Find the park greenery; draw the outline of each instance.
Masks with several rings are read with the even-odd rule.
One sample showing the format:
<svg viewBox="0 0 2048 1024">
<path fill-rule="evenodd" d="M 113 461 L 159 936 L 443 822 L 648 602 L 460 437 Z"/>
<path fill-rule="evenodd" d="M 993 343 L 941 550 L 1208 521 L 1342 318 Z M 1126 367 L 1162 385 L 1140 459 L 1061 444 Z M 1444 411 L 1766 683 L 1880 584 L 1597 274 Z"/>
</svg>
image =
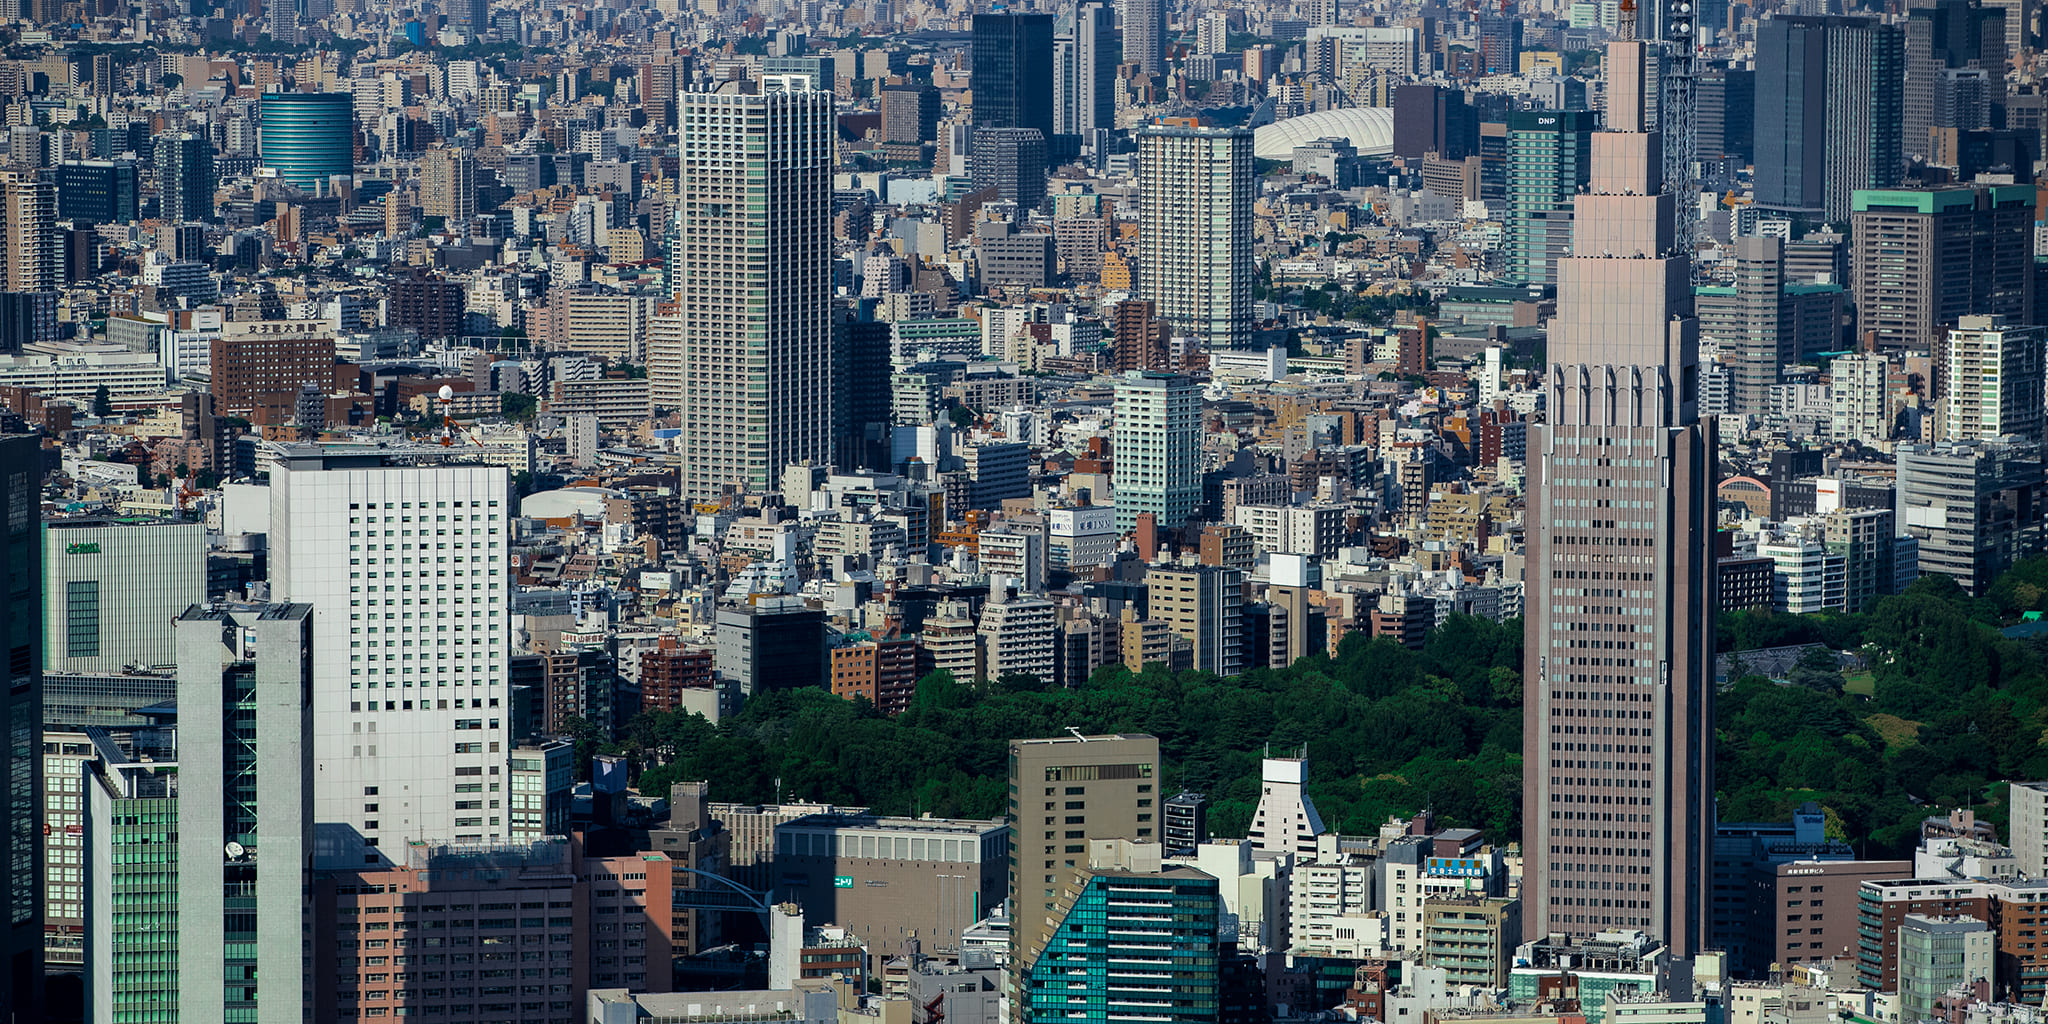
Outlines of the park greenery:
<svg viewBox="0 0 2048 1024">
<path fill-rule="evenodd" d="M 1479 828 L 1500 842 L 1520 839 L 1522 624 L 1453 616 L 1414 651 L 1385 638 L 1345 637 L 1335 653 L 1225 679 L 1199 672 L 1103 667 L 1077 689 L 1047 687 L 1028 676 L 971 684 L 937 672 L 920 681 L 910 709 L 895 718 L 817 689 L 767 693 L 718 725 L 682 712 L 643 713 L 608 748 L 635 756 L 641 791 L 657 795 L 678 779 L 709 779 L 714 799 L 747 802 L 783 799 L 869 806 L 880 812 L 990 818 L 1005 814 L 1008 740 L 1064 734 L 1070 726 L 1088 733 L 1145 732 L 1160 737 L 1167 792 L 1182 786 L 1207 794 L 1216 836 L 1244 835 L 1259 794 L 1259 758 L 1307 753 L 1311 793 L 1330 828 L 1368 833 L 1389 816 L 1431 809 L 1441 824 Z M 1720 645 L 1725 652 L 1814 643 L 1856 656 L 1847 673 L 1832 653 L 1810 652 L 1776 680 L 1748 672 L 1739 655 L 1718 699 L 1716 781 L 1722 820 L 1779 821 L 1808 799 L 1826 807 L 1830 832 L 1872 858 L 1910 850 L 1922 817 L 1965 806 L 2004 826 L 2004 779 L 2048 779 L 2048 643 L 2004 637 L 1997 626 L 2048 606 L 2048 558 L 2017 565 L 1981 598 L 1971 598 L 1944 577 L 1929 577 L 1857 614 L 1791 615 L 1747 611 L 1720 617 Z"/>
</svg>

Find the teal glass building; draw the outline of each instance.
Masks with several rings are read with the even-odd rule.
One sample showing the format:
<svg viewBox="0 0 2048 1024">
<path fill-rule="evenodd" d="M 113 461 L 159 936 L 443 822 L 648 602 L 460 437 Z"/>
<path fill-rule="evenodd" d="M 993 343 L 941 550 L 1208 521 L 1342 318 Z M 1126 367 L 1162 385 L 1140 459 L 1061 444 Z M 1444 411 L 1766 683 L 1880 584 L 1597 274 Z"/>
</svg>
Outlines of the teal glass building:
<svg viewBox="0 0 2048 1024">
<path fill-rule="evenodd" d="M 275 169 L 283 180 L 307 192 L 325 193 L 330 176 L 353 174 L 354 132 L 353 98 L 349 93 L 269 92 L 261 96 L 260 155 L 262 166 Z"/>
<path fill-rule="evenodd" d="M 1219 889 L 1217 879 L 1189 868 L 1155 873 L 1095 872 L 1081 874 L 1052 911 L 1061 923 L 1027 973 L 1025 991 L 1020 994 L 1023 1024 L 1125 1020 L 1169 1020 L 1177 1022 L 1213 1022 L 1219 1019 Z"/>
</svg>

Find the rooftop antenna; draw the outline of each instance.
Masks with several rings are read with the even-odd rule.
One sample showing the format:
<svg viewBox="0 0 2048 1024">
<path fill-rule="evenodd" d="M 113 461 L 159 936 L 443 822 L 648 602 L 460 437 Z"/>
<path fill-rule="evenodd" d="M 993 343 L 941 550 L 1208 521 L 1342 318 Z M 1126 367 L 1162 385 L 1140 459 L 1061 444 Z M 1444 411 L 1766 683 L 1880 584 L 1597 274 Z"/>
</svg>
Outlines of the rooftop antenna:
<svg viewBox="0 0 2048 1024">
<path fill-rule="evenodd" d="M 1065 729 L 1080 742 L 1088 742 L 1088 739 L 1077 727 L 1069 726 Z"/>
</svg>

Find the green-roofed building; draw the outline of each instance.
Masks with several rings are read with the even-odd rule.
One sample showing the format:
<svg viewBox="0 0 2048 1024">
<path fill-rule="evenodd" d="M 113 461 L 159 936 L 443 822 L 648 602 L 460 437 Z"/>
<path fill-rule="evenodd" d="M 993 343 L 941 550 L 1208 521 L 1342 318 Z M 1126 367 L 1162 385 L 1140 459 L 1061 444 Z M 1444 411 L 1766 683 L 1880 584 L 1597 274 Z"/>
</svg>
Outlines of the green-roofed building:
<svg viewBox="0 0 2048 1024">
<path fill-rule="evenodd" d="M 1881 349 L 1937 349 L 1942 334 L 1965 315 L 1997 315 L 2019 324 L 2033 321 L 2035 190 L 2027 185 L 1962 185 L 1932 188 L 1857 190 L 1852 197 L 1852 290 L 1860 335 L 1873 336 Z"/>
</svg>

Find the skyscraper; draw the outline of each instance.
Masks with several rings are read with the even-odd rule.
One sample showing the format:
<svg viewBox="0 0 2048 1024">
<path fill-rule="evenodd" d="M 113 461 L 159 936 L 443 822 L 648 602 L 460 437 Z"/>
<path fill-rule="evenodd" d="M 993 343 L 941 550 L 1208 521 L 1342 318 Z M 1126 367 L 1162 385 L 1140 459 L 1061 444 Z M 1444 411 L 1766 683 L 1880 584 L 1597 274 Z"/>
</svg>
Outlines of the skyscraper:
<svg viewBox="0 0 2048 1024">
<path fill-rule="evenodd" d="M 311 949 L 301 940 L 313 850 L 313 807 L 316 749 L 313 733 L 315 671 L 313 607 L 303 604 L 259 604 L 229 607 L 193 605 L 176 622 L 178 678 L 180 788 L 177 803 L 177 885 L 172 893 L 176 909 L 179 1020 L 247 1020 L 261 1024 L 287 1024 L 301 1020 L 313 986 Z"/>
<path fill-rule="evenodd" d="M 1572 199 L 1586 183 L 1589 173 L 1590 139 L 1596 123 L 1593 113 L 1584 111 L 1525 111 L 1509 115 L 1507 182 L 1508 212 L 1505 236 L 1507 280 L 1520 284 L 1555 285 L 1557 260 L 1570 251 Z"/>
<path fill-rule="evenodd" d="M 1977 0 L 1938 0 L 1931 6 L 1911 8 L 1905 23 L 1902 110 L 1902 145 L 1905 156 L 1925 158 L 1933 154 L 1930 132 L 1935 126 L 1969 129 L 2005 126 L 2006 11 L 1996 6 L 1984 6 Z M 1958 71 L 1973 72 L 1987 102 L 1958 104 Z"/>
<path fill-rule="evenodd" d="M 0 504 L 5 510 L 5 601 L 0 603 L 0 634 L 9 638 L 8 690 L 4 704 L 8 743 L 0 757 L 6 784 L 0 795 L 0 828 L 4 828 L 5 858 L 0 860 L 0 884 L 7 898 L 4 969 L 0 969 L 0 1005 L 26 1012 L 25 1020 L 41 1020 L 45 856 L 39 803 L 44 781 L 41 751 L 42 649 L 39 638 L 41 564 L 39 534 L 43 447 L 39 435 L 0 437 Z"/>
<path fill-rule="evenodd" d="M 1559 296 L 1547 375 L 1549 422 L 1529 427 L 1530 492 L 1528 643 L 1526 648 L 1524 900 L 1532 934 L 1588 936 L 1605 929 L 1641 929 L 1666 941 L 1675 955 L 1690 956 L 1705 935 L 1705 881 L 1712 838 L 1713 562 L 1711 551 L 1716 440 L 1712 421 L 1698 417 L 1699 372 L 1687 257 L 1675 251 L 1674 198 L 1662 192 L 1658 136 L 1644 130 L 1644 43 L 1609 43 L 1607 129 L 1593 135 L 1590 190 L 1576 198 L 1574 255 L 1560 261 Z"/>
<path fill-rule="evenodd" d="M 1184 123 L 1147 125 L 1138 132 L 1139 226 L 1138 295 L 1157 304 L 1158 313 L 1180 334 L 1196 338 L 1211 352 L 1250 348 L 1252 322 L 1254 166 L 1252 132 L 1246 129 L 1210 127 Z"/>
<path fill-rule="evenodd" d="M 1903 61 L 1903 36 L 1898 27 L 1866 18 L 1785 16 L 1766 19 L 1757 28 L 1756 114 L 1754 126 L 1756 201 L 1760 209 L 1812 220 L 1838 221 L 1848 217 L 1851 193 L 1856 189 L 1883 188 L 1899 182 L 1903 171 L 1901 140 Z"/>
<path fill-rule="evenodd" d="M 1116 68 L 1121 59 L 1121 43 L 1114 28 L 1114 8 L 1098 0 L 1079 4 L 1072 34 L 1058 39 L 1057 116 L 1055 132 L 1087 138 L 1097 129 L 1115 129 Z"/>
<path fill-rule="evenodd" d="M 453 147 L 436 147 L 423 154 L 420 159 L 421 212 L 426 216 L 442 218 L 447 228 L 465 233 L 470 220 L 475 217 L 477 210 L 475 157 L 469 150 Z"/>
<path fill-rule="evenodd" d="M 1046 191 L 1046 172 L 1048 165 L 1048 138 L 1033 128 L 991 127 L 975 125 L 972 134 L 970 167 L 972 187 L 977 190 L 994 187 L 1002 200 L 1015 203 L 1023 210 L 1037 209 L 1043 203 Z"/>
<path fill-rule="evenodd" d="M 2035 192 L 2029 184 L 1859 191 L 1853 195 L 1851 277 L 1859 331 L 1887 350 L 1935 348 L 1945 330 L 1965 315 L 1999 315 L 2019 324 L 2031 320 L 2033 307 L 2033 232 Z"/>
<path fill-rule="evenodd" d="M 4 238 L 5 252 L 4 267 L 0 267 L 0 291 L 15 293 L 56 291 L 63 250 L 57 230 L 55 183 L 35 178 L 32 174 L 0 171 L 0 238 Z"/>
<path fill-rule="evenodd" d="M 1115 384 L 1113 440 L 1113 484 L 1117 531 L 1130 532 L 1140 513 L 1151 513 L 1160 529 L 1176 530 L 1194 514 L 1201 499 L 1201 390 L 1192 378 L 1163 372 L 1131 371 Z"/>
<path fill-rule="evenodd" d="M 270 584 L 274 598 L 313 606 L 315 645 L 326 653 L 315 662 L 315 803 L 319 821 L 351 826 L 366 839 L 365 863 L 383 863 L 403 841 L 422 837 L 458 841 L 506 836 L 503 811 L 485 807 L 484 785 L 503 774 L 511 737 L 508 650 L 510 643 L 508 556 L 509 477 L 502 466 L 402 466 L 375 452 L 295 444 L 283 450 L 271 480 Z"/>
<path fill-rule="evenodd" d="M 274 169 L 284 181 L 304 191 L 324 195 L 333 176 L 354 174 L 354 99 L 346 92 L 267 92 L 261 96 L 260 157 L 263 166 Z"/>
<path fill-rule="evenodd" d="M 190 132 L 179 132 L 157 139 L 153 145 L 160 199 L 160 218 L 171 225 L 213 219 L 215 179 L 212 145 L 204 138 Z"/>
<path fill-rule="evenodd" d="M 1150 74 L 1164 74 L 1166 70 L 1166 14 L 1164 0 L 1119 0 L 1122 25 L 1123 62 L 1138 64 L 1141 71 Z"/>
<path fill-rule="evenodd" d="M 1037 129 L 1049 143 L 1055 130 L 1054 104 L 1053 17 L 1048 14 L 975 14 L 972 23 L 972 76 L 973 122 L 976 127 Z"/>
<path fill-rule="evenodd" d="M 171 623 L 185 608 L 206 598 L 206 530 L 203 524 L 74 518 L 51 522 L 44 531 L 42 546 L 47 570 L 43 581 L 45 672 L 120 674 L 125 668 L 167 667 L 175 663 L 175 651 Z"/>
<path fill-rule="evenodd" d="M 129 223 L 138 217 L 138 176 L 135 162 L 127 160 L 64 161 L 57 166 L 57 215 L 60 220 L 82 221 L 94 224 Z"/>
<path fill-rule="evenodd" d="M 1789 283 L 1784 265 L 1782 240 L 1770 236 L 1744 236 L 1733 240 L 1734 285 L 1702 288 L 1697 291 L 1696 305 L 1702 339 L 1717 344 L 1732 378 L 1729 411 L 1757 415 L 1767 412 L 1774 386 L 1780 383 L 1784 369 L 1821 352 L 1834 350 L 1839 340 L 1843 289 L 1839 286 Z"/>
<path fill-rule="evenodd" d="M 784 466 L 809 459 L 824 465 L 832 456 L 832 177 L 836 126 L 832 94 L 815 90 L 805 76 L 769 76 L 760 92 L 744 92 L 740 83 L 678 95 L 684 132 L 680 156 L 677 209 L 669 263 L 678 311 L 685 319 L 681 356 L 682 487 L 686 499 L 715 500 L 733 488 L 765 492 L 778 486 Z"/>
</svg>

